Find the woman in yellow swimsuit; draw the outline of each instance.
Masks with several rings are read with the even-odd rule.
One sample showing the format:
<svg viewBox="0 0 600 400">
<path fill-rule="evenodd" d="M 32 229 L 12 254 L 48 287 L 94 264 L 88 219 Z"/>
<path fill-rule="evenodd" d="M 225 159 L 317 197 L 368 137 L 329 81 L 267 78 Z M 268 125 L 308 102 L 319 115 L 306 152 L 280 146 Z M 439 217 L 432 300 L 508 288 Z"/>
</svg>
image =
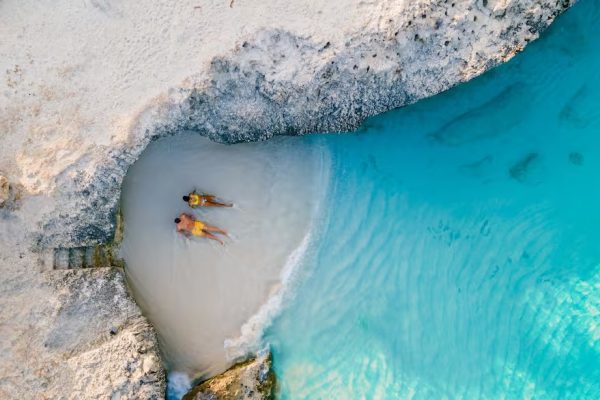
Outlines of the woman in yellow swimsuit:
<svg viewBox="0 0 600 400">
<path fill-rule="evenodd" d="M 189 214 L 183 213 L 173 221 L 177 224 L 177 231 L 183 234 L 187 237 L 193 236 L 204 237 L 217 241 L 223 245 L 225 243 L 212 233 L 218 233 L 227 236 L 227 232 L 219 228 L 207 224 L 199 220 L 195 219 L 195 217 Z"/>
<path fill-rule="evenodd" d="M 183 200 L 188 203 L 191 208 L 202 207 L 232 207 L 232 204 L 228 204 L 217 201 L 214 195 L 208 194 L 197 194 L 195 190 L 194 191 L 185 196 L 183 196 Z"/>
</svg>

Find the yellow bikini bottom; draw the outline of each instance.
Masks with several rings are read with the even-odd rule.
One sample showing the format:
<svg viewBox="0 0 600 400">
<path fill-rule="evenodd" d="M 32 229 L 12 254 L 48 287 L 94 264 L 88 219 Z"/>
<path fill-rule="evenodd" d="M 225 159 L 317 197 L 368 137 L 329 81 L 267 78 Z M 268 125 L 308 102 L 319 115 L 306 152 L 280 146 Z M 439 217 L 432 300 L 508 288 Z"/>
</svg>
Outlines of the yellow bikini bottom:
<svg viewBox="0 0 600 400">
<path fill-rule="evenodd" d="M 191 232 L 193 236 L 200 236 L 202 235 L 205 224 L 203 222 L 199 221 L 194 221 L 194 226 Z"/>
</svg>

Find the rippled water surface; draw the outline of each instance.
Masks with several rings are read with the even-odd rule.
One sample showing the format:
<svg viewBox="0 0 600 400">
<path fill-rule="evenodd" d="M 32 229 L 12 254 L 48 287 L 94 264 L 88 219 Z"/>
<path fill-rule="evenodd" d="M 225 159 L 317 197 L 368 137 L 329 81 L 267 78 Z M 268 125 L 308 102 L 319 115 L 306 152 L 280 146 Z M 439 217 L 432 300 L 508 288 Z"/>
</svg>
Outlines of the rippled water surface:
<svg viewBox="0 0 600 400">
<path fill-rule="evenodd" d="M 582 0 L 547 32 L 544 37 L 511 62 L 474 81 L 436 97 L 370 120 L 358 134 L 305 138 L 328 147 L 332 158 L 331 184 L 319 224 L 320 241 L 305 264 L 307 274 L 297 287 L 293 300 L 267 332 L 266 339 L 272 346 L 283 399 L 393 399 L 520 398 L 587 399 L 600 398 L 600 22 L 600 1 Z"/>
</svg>

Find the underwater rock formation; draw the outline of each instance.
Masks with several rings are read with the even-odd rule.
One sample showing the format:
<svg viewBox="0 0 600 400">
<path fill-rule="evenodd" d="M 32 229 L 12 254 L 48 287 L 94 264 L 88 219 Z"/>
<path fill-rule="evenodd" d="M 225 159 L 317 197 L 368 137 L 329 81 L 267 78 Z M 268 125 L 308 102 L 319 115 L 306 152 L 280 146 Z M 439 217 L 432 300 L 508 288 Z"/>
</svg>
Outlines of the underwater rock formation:
<svg viewBox="0 0 600 400">
<path fill-rule="evenodd" d="M 275 375 L 272 369 L 271 353 L 252 358 L 242 363 L 236 364 L 224 373 L 207 380 L 197 385 L 182 398 L 185 400 L 266 400 L 274 398 L 275 390 Z"/>
<path fill-rule="evenodd" d="M 540 157 L 538 153 L 532 152 L 526 155 L 512 166 L 509 170 L 509 175 L 514 179 L 519 182 L 523 183 L 529 181 L 531 177 L 533 169 L 539 162 Z"/>
<path fill-rule="evenodd" d="M 439 0 L 365 2 L 357 0 L 283 2 L 277 1 L 198 4 L 192 1 L 172 3 L 89 1 L 40 3 L 33 0 L 4 0 L 0 7 L 0 72 L 0 170 L 3 175 L 0 216 L 0 367 L 0 398 L 155 398 L 163 396 L 164 380 L 153 331 L 126 292 L 125 284 L 117 269 L 54 270 L 50 260 L 55 249 L 81 248 L 110 242 L 114 235 L 120 188 L 125 173 L 151 140 L 186 128 L 216 140 L 228 143 L 267 139 L 273 136 L 356 129 L 366 117 L 414 102 L 468 80 L 511 58 L 552 23 L 572 2 L 568 0 L 479 0 L 455 2 Z"/>
</svg>

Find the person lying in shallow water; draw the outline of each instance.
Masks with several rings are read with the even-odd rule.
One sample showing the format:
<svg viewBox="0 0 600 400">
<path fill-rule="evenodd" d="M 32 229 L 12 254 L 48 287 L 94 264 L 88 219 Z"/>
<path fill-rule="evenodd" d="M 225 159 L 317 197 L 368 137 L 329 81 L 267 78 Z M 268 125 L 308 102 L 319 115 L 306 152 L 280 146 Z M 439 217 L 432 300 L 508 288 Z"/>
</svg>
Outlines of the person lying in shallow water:
<svg viewBox="0 0 600 400">
<path fill-rule="evenodd" d="M 207 224 L 199 220 L 195 219 L 195 217 L 189 214 L 183 213 L 173 221 L 177 224 L 176 227 L 177 231 L 188 237 L 192 236 L 203 237 L 218 241 L 223 246 L 224 242 L 212 233 L 218 233 L 228 237 L 227 232 L 219 228 Z"/>
<path fill-rule="evenodd" d="M 223 203 L 216 200 L 215 196 L 210 194 L 199 194 L 194 191 L 185 196 L 183 196 L 183 200 L 188 203 L 191 208 L 202 207 L 232 207 L 232 204 Z"/>
</svg>

